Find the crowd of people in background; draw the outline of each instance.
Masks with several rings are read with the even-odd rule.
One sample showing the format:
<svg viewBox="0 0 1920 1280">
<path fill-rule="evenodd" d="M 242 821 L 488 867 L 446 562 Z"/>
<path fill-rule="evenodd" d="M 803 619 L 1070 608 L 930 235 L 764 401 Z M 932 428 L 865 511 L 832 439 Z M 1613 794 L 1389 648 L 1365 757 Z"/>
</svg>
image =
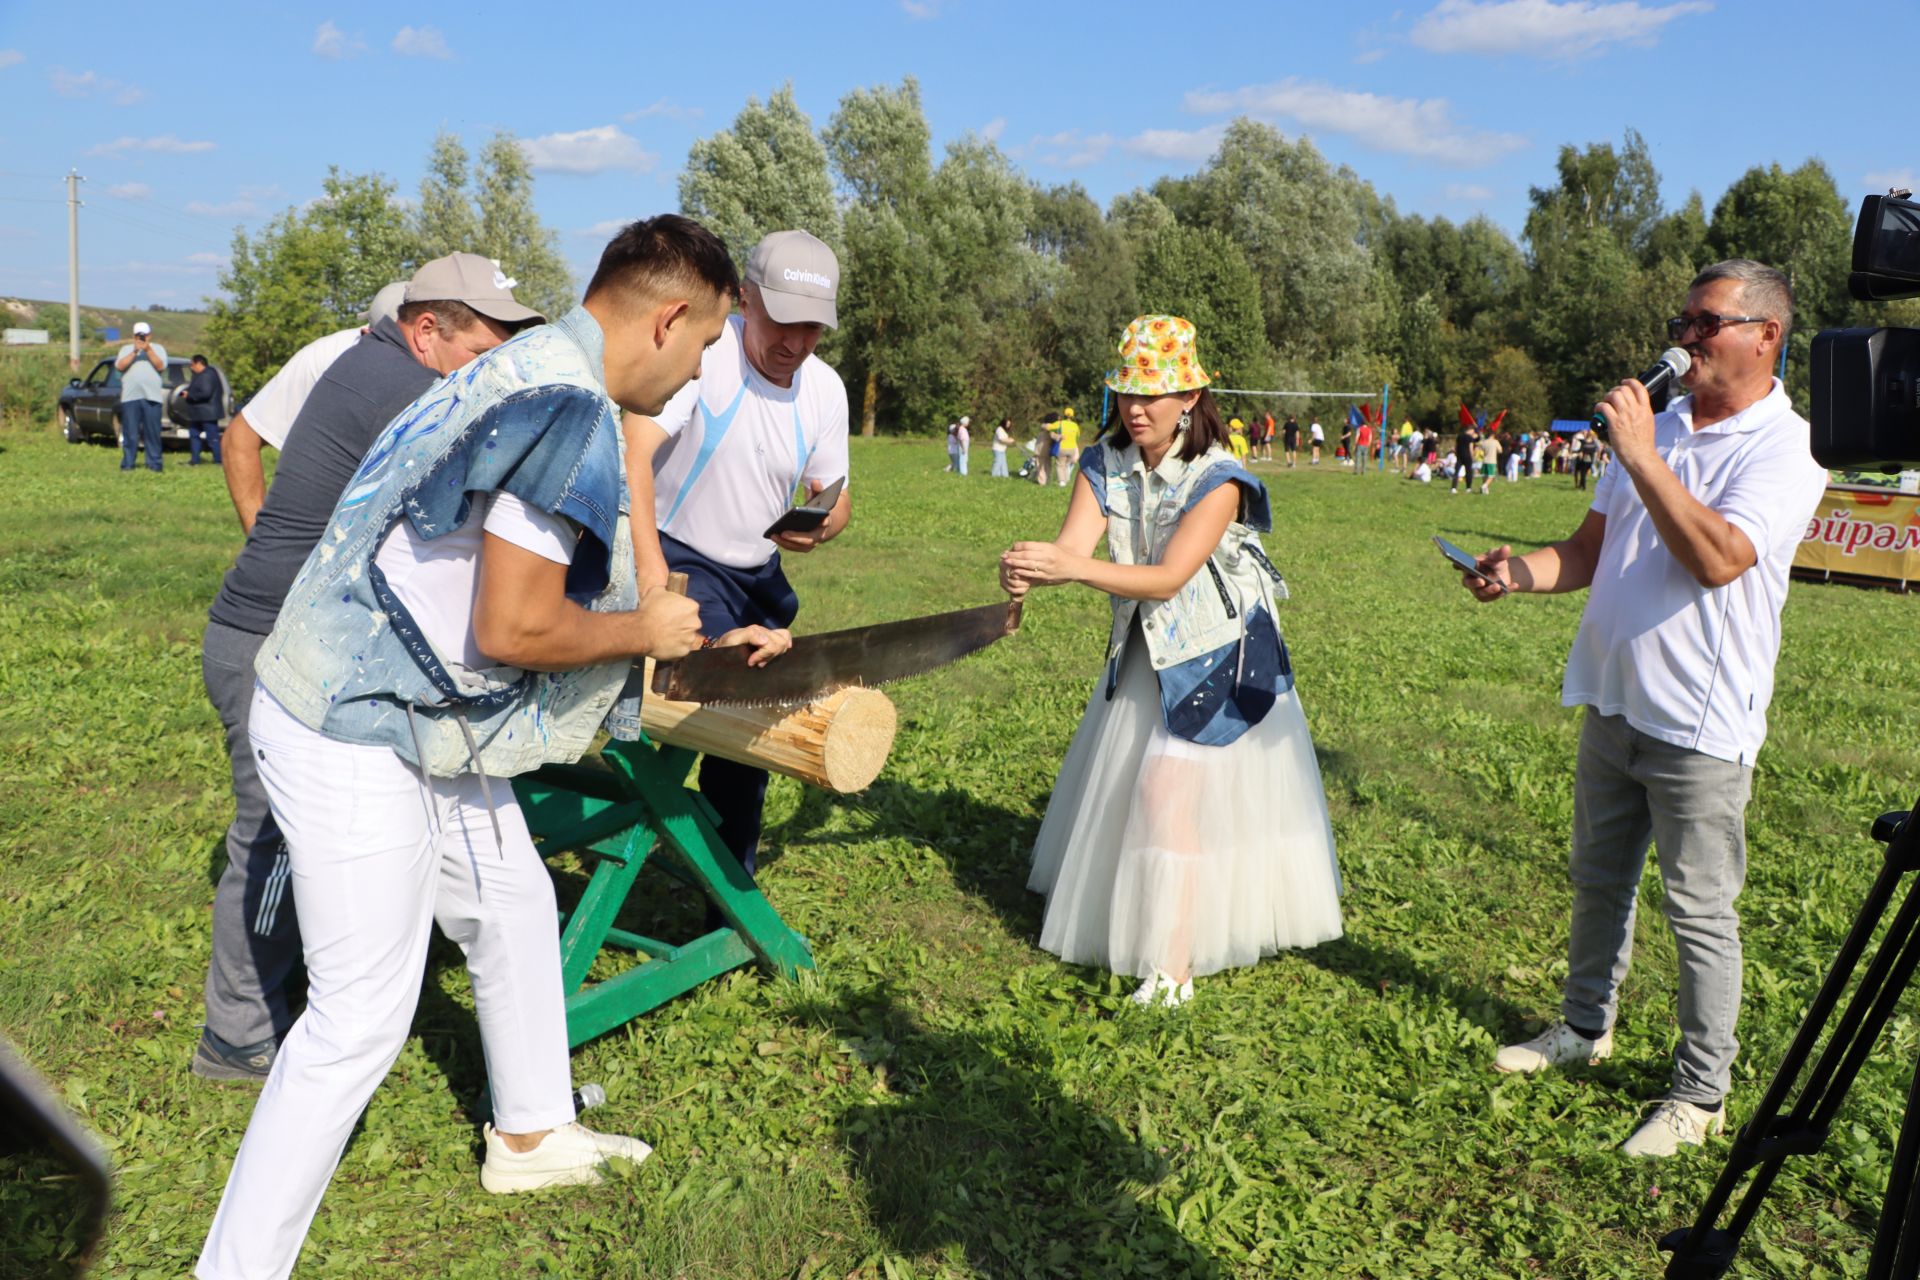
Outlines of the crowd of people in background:
<svg viewBox="0 0 1920 1280">
<path fill-rule="evenodd" d="M 1341 468 L 1388 471 L 1417 483 L 1447 482 L 1448 492 L 1491 493 L 1495 481 L 1562 475 L 1572 477 L 1576 489 L 1584 490 L 1606 473 L 1612 453 L 1591 429 L 1569 433 L 1462 426 L 1450 436 L 1403 419 L 1396 433 L 1367 422 L 1343 426 L 1330 459 Z M 992 476 L 1065 486 L 1070 483 L 1081 454 L 1081 428 L 1073 407 L 1044 413 L 1023 444 L 1016 435 L 1014 418 L 1003 415 L 991 436 Z M 1321 465 L 1327 431 L 1316 417 L 1303 428 L 1294 413 L 1278 423 L 1270 412 L 1228 419 L 1226 448 L 1240 464 L 1278 462 L 1297 469 L 1304 435 L 1309 468 Z M 946 426 L 947 473 L 967 477 L 972 438 L 970 416 L 962 415 Z M 1017 471 L 1010 470 L 1009 453 L 1025 453 Z M 1275 457 L 1275 438 L 1280 442 L 1280 457 Z"/>
</svg>

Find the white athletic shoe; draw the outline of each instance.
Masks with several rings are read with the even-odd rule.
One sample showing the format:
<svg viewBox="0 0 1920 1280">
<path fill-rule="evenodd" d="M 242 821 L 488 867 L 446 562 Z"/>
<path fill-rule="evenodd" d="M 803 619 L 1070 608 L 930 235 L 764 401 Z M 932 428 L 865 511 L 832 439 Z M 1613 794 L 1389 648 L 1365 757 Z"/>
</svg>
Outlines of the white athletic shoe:
<svg viewBox="0 0 1920 1280">
<path fill-rule="evenodd" d="M 623 1158 L 637 1164 L 651 1154 L 652 1148 L 640 1139 L 599 1133 L 574 1122 L 554 1129 L 533 1150 L 519 1154 L 511 1150 L 490 1124 L 485 1126 L 486 1156 L 481 1173 L 481 1185 L 490 1193 L 521 1192 L 559 1186 L 596 1184 L 602 1181 L 601 1167 L 608 1158 Z"/>
<path fill-rule="evenodd" d="M 1533 1073 L 1549 1067 L 1565 1066 L 1578 1062 L 1595 1065 L 1613 1053 L 1614 1043 L 1611 1029 L 1596 1041 L 1583 1037 L 1564 1022 L 1558 1022 L 1540 1035 L 1528 1041 L 1504 1047 L 1497 1054 L 1493 1064 L 1494 1070 L 1505 1073 Z"/>
<path fill-rule="evenodd" d="M 1681 1144 L 1703 1146 L 1707 1136 L 1723 1133 L 1725 1126 L 1724 1102 L 1720 1110 L 1711 1112 L 1678 1099 L 1664 1098 L 1646 1121 L 1619 1149 L 1626 1155 L 1644 1158 L 1664 1158 L 1674 1155 Z"/>
<path fill-rule="evenodd" d="M 1191 1000 L 1194 991 L 1191 978 L 1182 983 L 1176 983 L 1168 974 L 1156 969 L 1130 997 L 1133 1002 L 1144 1007 L 1157 1005 L 1170 1008 L 1178 1007 Z"/>
</svg>

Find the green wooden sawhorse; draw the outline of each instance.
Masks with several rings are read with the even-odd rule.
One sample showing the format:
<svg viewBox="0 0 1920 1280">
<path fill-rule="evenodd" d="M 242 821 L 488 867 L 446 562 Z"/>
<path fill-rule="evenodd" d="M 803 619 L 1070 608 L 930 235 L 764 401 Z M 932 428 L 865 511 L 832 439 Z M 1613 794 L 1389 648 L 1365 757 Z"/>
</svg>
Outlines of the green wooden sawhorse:
<svg viewBox="0 0 1920 1280">
<path fill-rule="evenodd" d="M 571 850 L 594 862 L 585 894 L 560 927 L 569 1045 L 574 1047 L 649 1011 L 713 977 L 755 961 L 788 978 L 815 964 L 807 942 L 781 919 L 716 834 L 716 816 L 705 798 L 684 784 L 697 756 L 686 748 L 654 745 L 645 740 L 609 743 L 600 754 L 601 767 L 585 764 L 548 766 L 514 781 L 525 818 L 546 857 Z M 727 923 L 680 946 L 616 928 L 614 922 L 648 857 L 656 848 L 670 855 L 663 868 L 703 892 Z M 603 947 L 643 953 L 648 961 L 590 986 L 585 979 Z"/>
</svg>

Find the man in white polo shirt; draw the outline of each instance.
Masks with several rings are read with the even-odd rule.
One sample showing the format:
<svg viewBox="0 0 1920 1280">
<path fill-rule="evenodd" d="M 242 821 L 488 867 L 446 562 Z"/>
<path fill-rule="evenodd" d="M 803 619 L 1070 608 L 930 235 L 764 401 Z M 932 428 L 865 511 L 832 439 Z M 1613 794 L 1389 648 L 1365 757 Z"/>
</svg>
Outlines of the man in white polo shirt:
<svg viewBox="0 0 1920 1280">
<path fill-rule="evenodd" d="M 840 375 L 813 354 L 825 329 L 837 326 L 838 261 L 829 246 L 802 230 L 768 234 L 752 252 L 744 276 L 740 309 L 702 360 L 701 372 L 653 418 L 627 415 L 629 481 L 635 510 L 643 510 L 651 494 L 658 532 L 642 520 L 632 521 L 640 588 L 664 585 L 669 570 L 686 573 L 708 637 L 751 625 L 784 630 L 797 614 L 799 602 L 781 567 L 781 552 L 806 553 L 841 533 L 851 516 L 848 492 L 843 488 L 825 523 L 813 531 L 761 536 L 790 506 L 797 489 L 815 496 L 848 475 L 848 400 Z M 699 787 L 719 815 L 718 834 L 750 874 L 755 871 L 767 772 L 709 755 L 700 764 Z"/>
<path fill-rule="evenodd" d="M 1668 331 L 1692 356 L 1686 395 L 1656 416 L 1640 382 L 1622 382 L 1599 404 L 1619 465 L 1597 485 L 1592 509 L 1570 539 L 1514 559 L 1503 546 L 1479 559 L 1495 587 L 1463 574 L 1463 583 L 1485 602 L 1506 593 L 1591 590 L 1563 682 L 1563 704 L 1587 707 L 1578 750 L 1570 875 L 1574 888 L 1562 1021 L 1531 1041 L 1502 1048 L 1493 1065 L 1505 1072 L 1527 1072 L 1610 1056 L 1618 990 L 1629 965 L 1638 888 L 1649 843 L 1658 851 L 1664 909 L 1678 946 L 1680 1036 L 1670 1091 L 1621 1149 L 1635 1156 L 1664 1156 L 1722 1130 L 1741 991 L 1742 956 L 1735 905 L 1746 872 L 1744 820 L 1755 756 L 1764 739 L 1792 557 L 1825 486 L 1826 474 L 1810 455 L 1808 428 L 1772 374 L 1791 323 L 1791 288 L 1777 269 L 1736 258 L 1701 271 Z"/>
</svg>

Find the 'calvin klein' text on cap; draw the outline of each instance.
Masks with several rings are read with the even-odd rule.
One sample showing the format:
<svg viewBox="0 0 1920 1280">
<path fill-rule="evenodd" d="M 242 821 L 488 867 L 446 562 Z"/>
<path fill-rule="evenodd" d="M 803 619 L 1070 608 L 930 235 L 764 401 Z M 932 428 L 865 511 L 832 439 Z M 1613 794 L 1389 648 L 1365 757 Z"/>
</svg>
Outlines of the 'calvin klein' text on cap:
<svg viewBox="0 0 1920 1280">
<path fill-rule="evenodd" d="M 815 323 L 837 328 L 836 302 L 839 273 L 837 258 L 826 244 L 804 230 L 791 230 L 767 234 L 752 251 L 745 273 L 745 280 L 758 286 L 767 314 L 778 323 Z"/>
</svg>

